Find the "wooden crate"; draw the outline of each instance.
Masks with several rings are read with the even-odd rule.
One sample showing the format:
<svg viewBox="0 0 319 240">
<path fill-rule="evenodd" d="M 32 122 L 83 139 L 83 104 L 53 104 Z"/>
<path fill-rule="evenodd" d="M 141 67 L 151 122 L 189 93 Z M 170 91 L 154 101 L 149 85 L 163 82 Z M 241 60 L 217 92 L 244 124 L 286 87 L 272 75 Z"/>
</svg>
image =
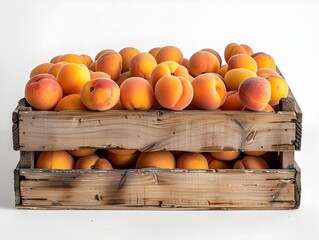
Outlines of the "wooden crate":
<svg viewBox="0 0 319 240">
<path fill-rule="evenodd" d="M 289 209 L 298 208 L 300 203 L 300 171 L 295 161 L 294 154 L 295 150 L 300 150 L 301 144 L 302 112 L 290 90 L 289 96 L 281 101 L 280 111 L 274 113 L 239 111 L 205 111 L 195 110 L 179 111 L 157 110 L 144 111 L 110 110 L 105 112 L 85 111 L 33 111 L 22 98 L 13 114 L 13 144 L 15 150 L 21 150 L 21 159 L 15 171 L 16 208 L 50 209 L 250 209 Z M 52 170 L 34 169 L 34 154 L 39 151 L 80 149 L 95 148 L 103 149 L 114 148 L 137 149 L 141 151 L 173 150 L 203 152 L 222 151 L 280 151 L 280 161 L 278 169 L 260 170 L 225 170 L 145 169 L 111 170 L 107 171 L 75 170 Z"/>
</svg>

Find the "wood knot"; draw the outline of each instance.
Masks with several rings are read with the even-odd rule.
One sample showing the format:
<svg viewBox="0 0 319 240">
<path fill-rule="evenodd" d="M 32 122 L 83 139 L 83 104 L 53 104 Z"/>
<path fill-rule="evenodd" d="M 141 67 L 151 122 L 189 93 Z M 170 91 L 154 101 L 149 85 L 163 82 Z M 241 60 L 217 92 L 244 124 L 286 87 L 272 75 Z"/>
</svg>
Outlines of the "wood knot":
<svg viewBox="0 0 319 240">
<path fill-rule="evenodd" d="M 258 133 L 255 131 L 250 131 L 246 136 L 246 143 L 249 145 L 253 143 L 256 135 Z"/>
</svg>

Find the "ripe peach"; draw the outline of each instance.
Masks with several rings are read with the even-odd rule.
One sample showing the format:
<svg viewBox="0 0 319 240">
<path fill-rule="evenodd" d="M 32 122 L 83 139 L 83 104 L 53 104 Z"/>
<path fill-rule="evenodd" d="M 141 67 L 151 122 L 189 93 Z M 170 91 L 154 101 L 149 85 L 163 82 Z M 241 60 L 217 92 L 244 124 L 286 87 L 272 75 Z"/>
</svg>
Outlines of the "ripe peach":
<svg viewBox="0 0 319 240">
<path fill-rule="evenodd" d="M 204 51 L 209 52 L 216 56 L 216 57 L 218 60 L 220 64 L 220 68 L 222 65 L 222 59 L 218 52 L 213 49 L 209 48 L 205 48 L 199 51 Z"/>
<path fill-rule="evenodd" d="M 159 104 L 165 108 L 172 110 L 181 110 L 187 107 L 193 99 L 194 93 L 192 85 L 188 79 L 183 77 L 177 77 L 168 75 L 159 79 L 155 87 L 155 97 Z"/>
<path fill-rule="evenodd" d="M 183 66 L 187 69 L 189 68 L 189 60 L 185 58 L 183 58 L 183 60 L 181 64 Z"/>
<path fill-rule="evenodd" d="M 135 109 L 140 110 L 146 110 L 150 109 L 154 102 L 154 95 L 153 90 L 150 84 L 146 79 L 138 77 L 130 77 L 123 82 L 120 87 L 121 94 L 120 98 L 122 106 L 126 109 L 133 110 Z"/>
<path fill-rule="evenodd" d="M 58 55 L 54 57 L 50 60 L 50 63 L 55 63 L 53 64 L 58 63 L 59 60 L 62 55 Z"/>
<path fill-rule="evenodd" d="M 111 163 L 120 168 L 127 167 L 131 166 L 137 159 L 139 155 L 139 152 L 136 150 L 133 152 L 130 150 L 129 149 L 125 155 L 124 152 L 126 150 L 119 150 L 121 154 L 117 154 L 117 150 L 112 150 L 114 151 L 107 151 L 107 156 Z"/>
<path fill-rule="evenodd" d="M 107 78 L 111 79 L 111 76 L 108 74 L 104 72 L 98 71 L 96 72 L 90 72 L 90 79 L 92 80 L 100 78 Z"/>
<path fill-rule="evenodd" d="M 155 59 L 155 57 L 157 53 L 160 48 L 161 47 L 155 47 L 148 51 L 148 53 L 150 53 Z"/>
<path fill-rule="evenodd" d="M 153 70 L 150 78 L 150 82 L 154 90 L 156 84 L 158 80 L 164 76 L 180 76 L 188 79 L 189 77 L 189 75 L 187 69 L 183 66 L 173 61 L 166 61 L 157 65 Z"/>
<path fill-rule="evenodd" d="M 235 54 L 237 55 L 233 55 L 228 61 L 228 71 L 232 69 L 241 68 L 245 68 L 250 70 L 256 73 L 257 71 L 257 64 L 255 60 L 250 56 L 246 54 Z"/>
<path fill-rule="evenodd" d="M 255 77 L 257 76 L 256 73 L 250 70 L 243 68 L 238 68 L 234 69 L 228 70 L 224 77 L 224 81 L 226 86 L 229 91 L 234 90 L 238 90 L 240 84 L 245 80 L 251 77 Z"/>
<path fill-rule="evenodd" d="M 267 77 L 267 79 L 269 82 L 271 86 L 271 97 L 269 103 L 272 106 L 279 104 L 279 103 L 282 98 L 286 98 L 288 95 L 289 90 L 288 85 L 285 80 L 282 77 L 278 76 L 271 76 Z"/>
<path fill-rule="evenodd" d="M 215 159 L 210 152 L 204 152 L 202 153 L 201 153 L 206 159 L 208 163 L 208 165 L 211 161 L 215 160 Z"/>
<path fill-rule="evenodd" d="M 234 164 L 233 168 L 236 169 L 268 169 L 269 167 L 267 163 L 264 159 L 260 157 L 250 156 L 245 156 L 244 158 L 239 160 Z"/>
<path fill-rule="evenodd" d="M 240 152 L 238 151 L 221 151 L 217 152 L 213 152 L 211 153 L 213 157 L 219 160 L 230 161 L 236 159 L 240 154 Z"/>
<path fill-rule="evenodd" d="M 275 70 L 268 68 L 259 68 L 257 71 L 257 76 L 263 77 L 266 78 L 269 76 L 280 76 Z"/>
<path fill-rule="evenodd" d="M 86 170 L 94 169 L 107 170 L 112 169 L 112 167 L 110 163 L 109 163 L 107 159 L 101 158 L 97 155 L 95 154 L 91 154 L 86 156 L 85 156 L 78 159 L 75 166 L 75 169 L 88 169 Z M 102 160 L 99 160 L 100 159 Z"/>
<path fill-rule="evenodd" d="M 228 65 L 226 64 L 222 66 L 221 67 L 218 72 L 218 74 L 224 78 L 225 76 L 228 71 Z"/>
<path fill-rule="evenodd" d="M 239 45 L 245 49 L 247 54 L 250 55 L 254 54 L 254 52 L 252 48 L 246 44 L 241 44 Z"/>
<path fill-rule="evenodd" d="M 273 107 L 269 104 L 267 104 L 267 106 L 263 109 L 259 111 L 263 112 L 274 112 L 275 111 Z M 251 110 L 245 107 L 244 106 L 242 110 L 245 111 L 254 111 L 252 110 Z"/>
<path fill-rule="evenodd" d="M 208 164 L 207 160 L 203 155 L 199 153 L 195 153 L 187 152 L 180 156 L 177 161 L 177 168 L 194 169 L 208 169 Z"/>
<path fill-rule="evenodd" d="M 195 77 L 201 74 L 206 73 L 216 73 L 219 71 L 220 65 L 219 61 L 215 55 L 209 52 L 205 51 L 200 51 L 196 52 L 190 57 L 189 62 L 189 71 L 191 75 Z"/>
<path fill-rule="evenodd" d="M 48 69 L 47 73 L 53 75 L 55 77 L 57 77 L 59 70 L 68 62 L 59 62 L 55 64 Z"/>
<path fill-rule="evenodd" d="M 120 56 L 121 54 L 122 60 L 122 73 L 126 72 L 130 70 L 130 62 L 133 57 L 137 55 L 140 51 L 137 49 L 133 47 L 125 47 L 119 51 Z"/>
<path fill-rule="evenodd" d="M 206 73 L 198 76 L 193 80 L 192 84 L 194 91 L 194 95 L 192 103 L 197 107 L 201 109 L 212 110 L 219 108 L 225 101 L 226 97 L 226 89 L 225 85 L 223 81 L 217 74 L 210 73 Z"/>
<path fill-rule="evenodd" d="M 97 54 L 94 59 L 94 61 L 97 61 L 100 57 L 102 55 L 105 53 L 110 51 L 115 52 L 114 50 L 110 49 L 104 49 L 99 52 Z"/>
<path fill-rule="evenodd" d="M 90 109 L 93 110 L 103 111 L 108 110 L 115 106 L 118 102 L 120 97 L 120 89 L 117 84 L 113 80 L 105 78 L 101 78 L 97 79 L 91 80 L 84 84 L 80 94 L 81 95 L 81 99 L 84 105 Z"/>
<path fill-rule="evenodd" d="M 45 151 L 40 153 L 36 163 L 36 167 L 38 168 L 47 169 L 73 169 L 74 167 L 74 162 L 73 158 L 68 152 L 64 151 Z"/>
<path fill-rule="evenodd" d="M 95 61 L 91 63 L 88 68 L 90 71 L 95 72 L 96 70 L 96 65 L 97 61 Z"/>
<path fill-rule="evenodd" d="M 58 61 L 59 62 L 63 61 L 65 62 L 77 64 L 84 64 L 85 66 L 86 62 L 81 56 L 76 54 L 70 53 L 71 54 L 66 54 L 61 56 Z"/>
<path fill-rule="evenodd" d="M 127 79 L 131 77 L 132 77 L 130 71 L 129 71 L 122 73 L 116 81 L 116 83 L 119 85 L 117 86 L 121 86 L 122 83 Z"/>
<path fill-rule="evenodd" d="M 174 46 L 166 46 L 161 48 L 157 51 L 157 52 L 155 56 L 156 61 L 158 64 L 167 61 L 174 61 L 178 63 L 179 64 L 181 64 L 184 58 L 183 59 L 183 54 L 181 50 L 178 48 Z"/>
<path fill-rule="evenodd" d="M 136 163 L 136 167 L 137 169 L 150 167 L 165 168 L 175 168 L 175 159 L 172 153 L 167 151 L 157 151 L 153 152 L 142 152 L 138 158 Z"/>
<path fill-rule="evenodd" d="M 157 65 L 157 63 L 155 59 L 151 54 L 142 52 L 140 53 L 137 54 L 137 55 L 133 57 L 130 63 L 130 71 L 132 76 L 137 77 L 141 77 L 146 79 L 150 79 L 152 71 Z"/>
<path fill-rule="evenodd" d="M 39 74 L 32 77 L 27 83 L 25 87 L 25 97 L 28 103 L 33 107 L 39 110 L 52 110 L 61 99 L 63 95 L 63 91 L 61 87 L 57 81 L 55 77 L 49 74 Z"/>
<path fill-rule="evenodd" d="M 55 111 L 70 110 L 88 110 L 88 108 L 83 104 L 81 99 L 80 94 L 71 94 L 64 97 L 59 101 L 55 107 Z"/>
<path fill-rule="evenodd" d="M 90 80 L 90 73 L 87 67 L 83 64 L 66 63 L 59 71 L 57 77 L 58 82 L 61 86 L 63 90 L 64 95 L 75 94 L 79 94 L 83 85 L 88 81 Z"/>
<path fill-rule="evenodd" d="M 240 84 L 238 92 L 239 92 L 239 96 L 240 100 L 245 107 L 251 110 L 258 111 L 260 111 L 264 109 L 267 105 L 270 99 L 271 95 L 271 86 L 268 80 L 264 78 L 258 77 L 253 77 L 247 79 Z"/>
<path fill-rule="evenodd" d="M 265 151 L 245 151 L 244 153 L 247 155 L 253 156 L 257 156 L 258 157 L 263 155 L 267 152 Z"/>
<path fill-rule="evenodd" d="M 228 91 L 227 94 L 226 99 L 224 103 L 220 108 L 223 110 L 242 110 L 244 107 L 245 106 L 241 103 L 238 92 L 236 91 Z"/>
<path fill-rule="evenodd" d="M 237 54 L 242 54 L 249 55 L 253 54 L 253 51 L 248 45 L 244 44 L 231 43 L 227 45 L 224 52 L 224 57 L 226 62 L 228 63 L 229 59 L 233 56 Z"/>
<path fill-rule="evenodd" d="M 53 66 L 55 65 L 52 63 L 43 63 L 39 65 L 32 69 L 32 72 L 31 70 L 29 77 L 30 75 L 30 79 L 31 78 L 36 75 L 46 73 L 48 73 L 48 70 Z"/>
<path fill-rule="evenodd" d="M 122 68 L 122 58 L 120 54 L 114 51 L 106 51 L 100 56 L 96 62 L 95 69 L 95 71 L 101 71 L 106 73 L 110 75 L 113 80 L 116 80 L 119 76 L 121 74 Z"/>
<path fill-rule="evenodd" d="M 217 160 L 219 159 L 216 159 L 212 160 L 209 164 L 209 169 L 228 169 L 232 168 L 232 166 L 231 162 L 227 161 Z"/>
<path fill-rule="evenodd" d="M 89 55 L 85 54 L 81 54 L 80 57 L 81 57 L 84 64 L 88 67 L 93 63 L 93 61 L 91 57 Z"/>
<path fill-rule="evenodd" d="M 271 69 L 276 70 L 276 65 L 274 59 L 269 55 L 265 53 L 261 52 L 258 52 L 251 55 L 256 62 L 258 67 L 259 68 L 267 68 Z"/>
<path fill-rule="evenodd" d="M 112 165 L 111 164 L 107 159 L 103 158 L 98 158 L 92 168 L 92 169 L 99 170 L 109 170 L 113 169 Z"/>
<path fill-rule="evenodd" d="M 90 155 L 96 152 L 97 149 L 82 149 L 84 150 L 80 149 L 82 150 L 69 150 L 68 152 L 72 155 L 77 157 L 81 157 L 85 156 Z"/>
</svg>

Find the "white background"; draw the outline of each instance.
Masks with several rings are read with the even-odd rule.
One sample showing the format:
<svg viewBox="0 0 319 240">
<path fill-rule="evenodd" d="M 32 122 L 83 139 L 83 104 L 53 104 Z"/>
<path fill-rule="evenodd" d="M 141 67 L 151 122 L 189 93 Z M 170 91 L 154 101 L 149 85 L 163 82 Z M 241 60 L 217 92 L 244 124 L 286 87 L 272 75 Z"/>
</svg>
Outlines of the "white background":
<svg viewBox="0 0 319 240">
<path fill-rule="evenodd" d="M 233 0 L 215 1 L 181 1 L 173 0 L 151 1 L 124 1 L 80 0 L 30 1 L 14 0 L 8 1 L 0 0 L 0 127 L 0 239 L 7 239 L 103 239 L 198 239 L 202 237 L 220 239 L 306 239 L 319 238 L 318 181 L 319 161 L 318 144 L 319 40 L 319 1 L 304 0 L 286 1 L 237 1 Z M 144 52 L 156 46 L 177 45 L 188 58 L 193 52 L 206 47 L 215 48 L 222 56 L 224 48 L 230 42 L 246 43 L 256 51 L 263 51 L 272 55 L 288 82 L 303 111 L 304 120 L 303 125 L 302 151 L 295 154 L 302 171 L 302 202 L 299 210 L 281 211 L 199 211 L 195 212 L 157 211 L 38 211 L 14 209 L 13 170 L 18 161 L 18 152 L 12 151 L 11 114 L 20 98 L 24 96 L 24 87 L 31 69 L 38 64 L 49 61 L 53 56 L 65 53 L 85 53 L 94 57 L 97 52 L 106 48 L 120 49 L 127 46 L 134 46 Z"/>
</svg>

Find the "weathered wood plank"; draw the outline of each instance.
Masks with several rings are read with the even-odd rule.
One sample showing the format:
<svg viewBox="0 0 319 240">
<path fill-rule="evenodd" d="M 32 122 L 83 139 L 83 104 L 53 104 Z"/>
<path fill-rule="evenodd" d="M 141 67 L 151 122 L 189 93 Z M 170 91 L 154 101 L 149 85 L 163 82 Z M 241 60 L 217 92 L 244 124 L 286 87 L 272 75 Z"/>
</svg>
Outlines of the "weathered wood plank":
<svg viewBox="0 0 319 240">
<path fill-rule="evenodd" d="M 279 166 L 279 168 L 285 169 L 288 168 L 294 168 L 295 156 L 294 151 L 284 151 L 280 153 Z"/>
<path fill-rule="evenodd" d="M 289 112 L 267 113 L 260 112 L 218 111 L 182 111 L 178 112 L 168 111 L 145 111 L 111 110 L 106 112 L 80 111 L 70 111 L 58 112 L 42 111 L 20 112 L 20 149 L 26 151 L 61 150 L 91 148 L 116 148 L 137 149 L 141 151 L 172 150 L 198 151 L 245 150 L 260 150 L 271 151 L 294 150 L 295 134 L 294 113 Z"/>
</svg>

